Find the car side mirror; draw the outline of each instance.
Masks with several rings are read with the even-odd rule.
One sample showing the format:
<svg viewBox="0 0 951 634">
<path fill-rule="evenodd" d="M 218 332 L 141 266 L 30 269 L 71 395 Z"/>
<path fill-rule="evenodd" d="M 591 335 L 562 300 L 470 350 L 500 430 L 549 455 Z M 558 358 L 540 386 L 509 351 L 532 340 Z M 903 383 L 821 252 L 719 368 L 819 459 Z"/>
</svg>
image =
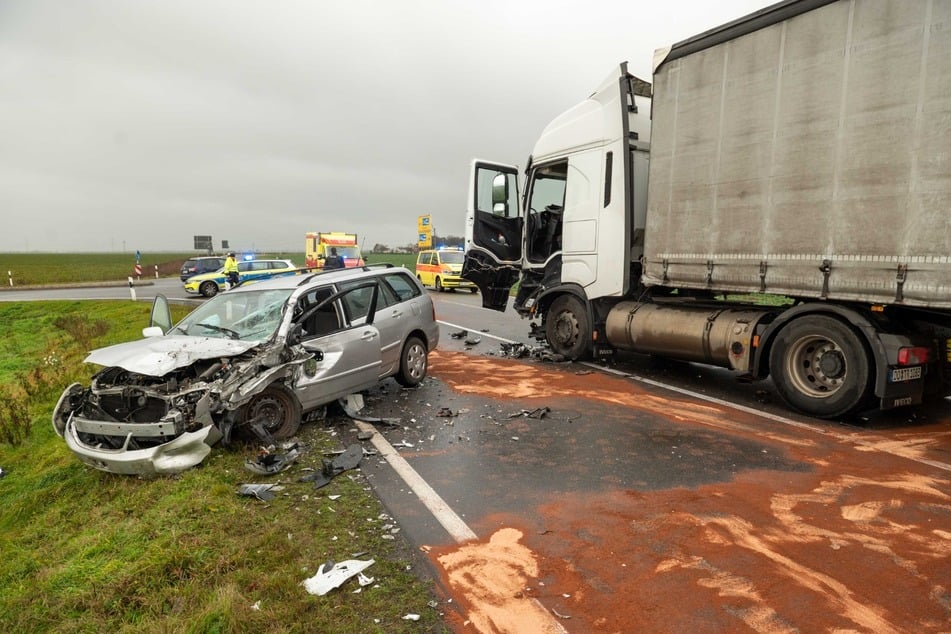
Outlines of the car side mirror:
<svg viewBox="0 0 951 634">
<path fill-rule="evenodd" d="M 142 329 L 142 333 L 145 338 L 157 337 L 161 337 L 165 334 L 161 327 L 155 326 L 150 326 Z"/>
</svg>

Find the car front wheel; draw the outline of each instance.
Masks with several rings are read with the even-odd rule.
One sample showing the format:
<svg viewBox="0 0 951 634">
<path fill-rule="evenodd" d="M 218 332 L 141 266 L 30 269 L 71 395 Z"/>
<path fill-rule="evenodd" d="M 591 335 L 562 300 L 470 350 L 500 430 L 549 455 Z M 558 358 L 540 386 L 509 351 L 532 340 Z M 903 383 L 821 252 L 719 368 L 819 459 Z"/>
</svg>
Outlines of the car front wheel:
<svg viewBox="0 0 951 634">
<path fill-rule="evenodd" d="M 427 349 L 425 344 L 420 338 L 413 336 L 406 341 L 401 354 L 399 370 L 395 378 L 399 384 L 405 387 L 414 387 L 420 384 L 427 375 L 428 365 Z"/>
<path fill-rule="evenodd" d="M 212 297 L 218 293 L 219 289 L 217 283 L 213 281 L 206 281 L 201 284 L 199 288 L 200 294 L 208 298 Z"/>
<path fill-rule="evenodd" d="M 299 430 L 301 423 L 302 410 L 299 400 L 287 387 L 275 382 L 256 395 L 244 406 L 239 419 L 241 425 L 247 426 L 256 423 L 261 423 L 266 431 L 276 440 L 285 440 L 291 438 Z"/>
</svg>

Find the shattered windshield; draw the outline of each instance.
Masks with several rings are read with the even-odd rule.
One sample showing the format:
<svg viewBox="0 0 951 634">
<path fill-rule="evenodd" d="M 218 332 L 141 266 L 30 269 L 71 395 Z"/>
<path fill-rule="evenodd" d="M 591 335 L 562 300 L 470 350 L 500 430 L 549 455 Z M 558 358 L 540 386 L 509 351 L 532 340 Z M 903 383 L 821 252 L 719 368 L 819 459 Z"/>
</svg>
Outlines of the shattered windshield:
<svg viewBox="0 0 951 634">
<path fill-rule="evenodd" d="M 269 338 L 276 330 L 282 319 L 285 304 L 294 289 L 270 289 L 257 291 L 251 290 L 238 293 L 222 293 L 205 302 L 169 331 L 170 335 L 179 334 L 250 341 L 263 341 Z"/>
</svg>

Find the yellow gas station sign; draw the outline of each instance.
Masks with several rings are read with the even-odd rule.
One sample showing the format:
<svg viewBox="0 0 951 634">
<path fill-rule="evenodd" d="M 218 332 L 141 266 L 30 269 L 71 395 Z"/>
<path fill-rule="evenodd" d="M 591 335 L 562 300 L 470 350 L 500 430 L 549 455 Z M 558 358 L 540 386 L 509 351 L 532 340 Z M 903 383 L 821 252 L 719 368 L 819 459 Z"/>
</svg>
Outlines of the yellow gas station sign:
<svg viewBox="0 0 951 634">
<path fill-rule="evenodd" d="M 431 217 L 429 214 L 418 216 L 417 228 L 418 232 L 418 248 L 423 249 L 427 249 L 432 247 L 432 232 Z"/>
</svg>

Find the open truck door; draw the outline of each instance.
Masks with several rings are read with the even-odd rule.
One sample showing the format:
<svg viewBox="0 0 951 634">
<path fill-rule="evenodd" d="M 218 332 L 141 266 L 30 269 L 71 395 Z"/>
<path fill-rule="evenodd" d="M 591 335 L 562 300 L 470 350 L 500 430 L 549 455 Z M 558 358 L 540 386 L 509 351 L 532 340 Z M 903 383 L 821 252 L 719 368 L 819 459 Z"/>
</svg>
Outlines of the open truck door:
<svg viewBox="0 0 951 634">
<path fill-rule="evenodd" d="M 466 223 L 466 253 L 461 276 L 477 284 L 483 299 L 483 307 L 501 311 L 505 310 L 511 288 L 519 278 L 522 266 L 523 226 L 524 220 L 518 196 L 517 167 L 474 160 L 472 164 Z"/>
</svg>

